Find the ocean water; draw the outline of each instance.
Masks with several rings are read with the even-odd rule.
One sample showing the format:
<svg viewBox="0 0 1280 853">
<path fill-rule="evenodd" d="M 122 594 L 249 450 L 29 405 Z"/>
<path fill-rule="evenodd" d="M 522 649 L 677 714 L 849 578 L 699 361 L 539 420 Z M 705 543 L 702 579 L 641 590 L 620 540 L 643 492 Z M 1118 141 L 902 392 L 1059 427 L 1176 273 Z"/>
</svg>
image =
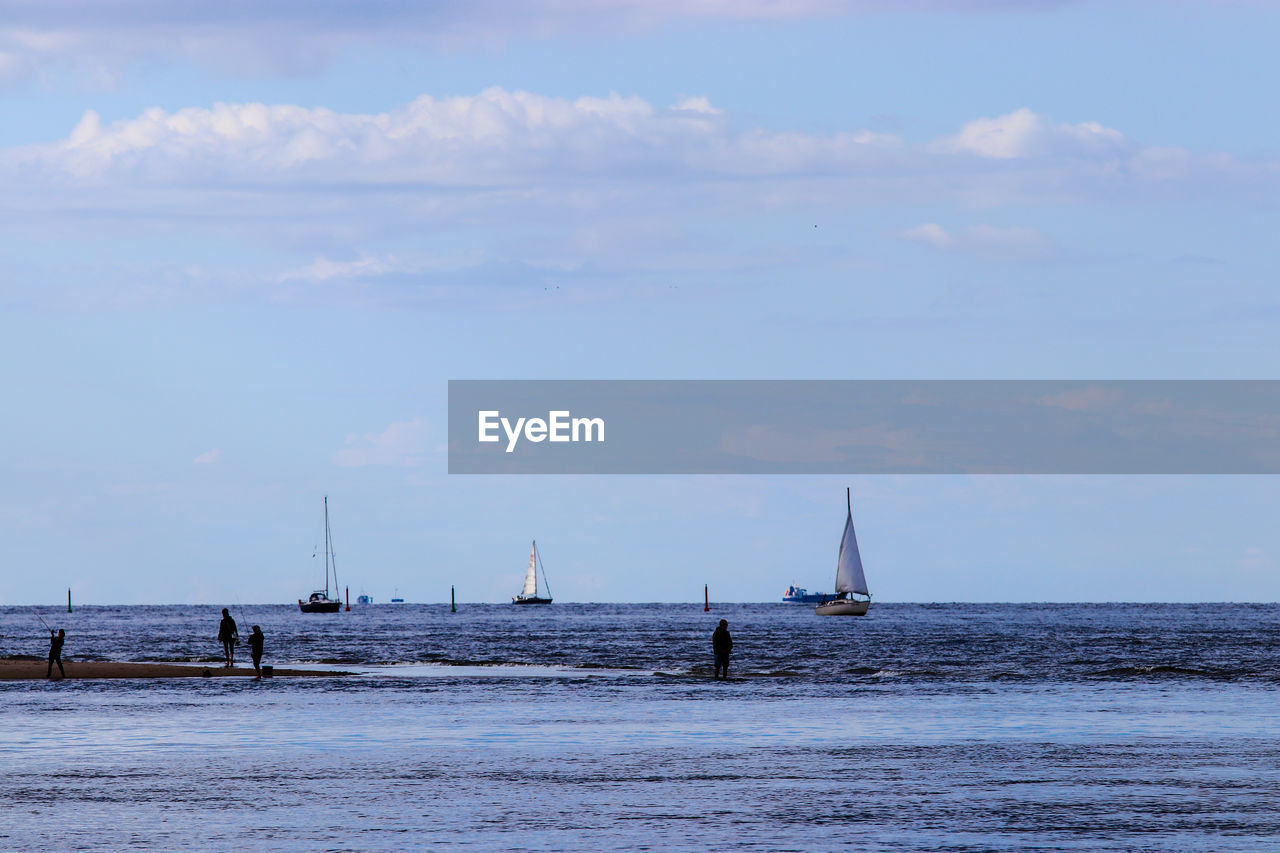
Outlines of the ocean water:
<svg viewBox="0 0 1280 853">
<path fill-rule="evenodd" d="M 302 615 L 293 606 L 230 606 L 244 633 L 256 622 L 267 635 L 267 662 L 336 668 L 356 674 L 332 679 L 74 680 L 76 660 L 216 662 L 218 607 L 41 608 L 44 621 L 67 629 L 68 681 L 0 683 L 0 850 L 541 850 L 1226 851 L 1280 850 L 1280 607 L 1267 605 L 874 605 L 867 618 L 823 618 L 801 605 L 627 605 L 556 604 L 547 607 L 375 605 L 333 615 Z M 47 635 L 31 608 L 0 607 L 0 655 L 44 655 Z M 735 639 L 731 682 L 711 681 L 709 635 L 720 617 L 728 620 Z"/>
</svg>

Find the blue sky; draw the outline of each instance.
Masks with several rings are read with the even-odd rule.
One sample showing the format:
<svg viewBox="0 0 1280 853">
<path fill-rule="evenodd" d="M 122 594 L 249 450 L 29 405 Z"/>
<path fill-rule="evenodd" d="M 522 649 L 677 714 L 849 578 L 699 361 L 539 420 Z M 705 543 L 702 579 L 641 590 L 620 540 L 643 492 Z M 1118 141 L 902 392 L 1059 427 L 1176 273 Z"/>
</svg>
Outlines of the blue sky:
<svg viewBox="0 0 1280 853">
<path fill-rule="evenodd" d="M 1280 546 L 1270 514 L 1280 490 L 1268 477 L 452 478 L 444 474 L 445 384 L 449 378 L 1274 378 L 1280 125 L 1271 104 L 1279 5 L 1261 2 L 638 2 L 190 5 L 132 2 L 0 4 L 0 394 L 0 525 L 7 603 L 57 601 L 69 585 L 84 602 L 290 602 L 315 586 L 321 495 L 330 495 L 342 581 L 383 601 L 396 589 L 412 600 L 504 600 L 518 590 L 529 538 L 538 537 L 558 599 L 696 600 L 705 581 L 721 599 L 773 601 L 792 580 L 815 589 L 831 583 L 848 483 L 872 591 L 882 600 L 1276 600 Z"/>
</svg>

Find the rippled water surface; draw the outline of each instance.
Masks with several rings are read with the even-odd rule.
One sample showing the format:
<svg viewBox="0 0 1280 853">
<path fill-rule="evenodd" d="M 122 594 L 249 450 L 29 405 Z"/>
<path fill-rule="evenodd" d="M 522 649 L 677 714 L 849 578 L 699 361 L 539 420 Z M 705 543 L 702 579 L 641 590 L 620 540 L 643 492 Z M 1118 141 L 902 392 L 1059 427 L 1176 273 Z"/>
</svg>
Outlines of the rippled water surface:
<svg viewBox="0 0 1280 853">
<path fill-rule="evenodd" d="M 74 680 L 76 660 L 217 661 L 217 607 L 146 607 L 56 609 L 0 608 L 0 654 L 39 656 L 48 648 L 39 619 L 67 629 L 67 682 L 0 682 L 0 802 L 0 849 L 398 850 L 437 847 L 483 850 L 704 849 L 773 850 L 1249 850 L 1280 849 L 1279 607 L 1238 605 L 879 605 L 865 618 L 821 618 L 796 605 L 720 605 L 711 613 L 683 605 L 555 605 L 546 607 L 377 605 L 331 615 L 305 615 L 285 606 L 231 606 L 243 629 L 259 623 L 267 635 L 267 663 L 305 663 L 357 673 L 335 679 Z M 735 638 L 732 682 L 711 682 L 709 634 L 719 618 L 728 619 Z"/>
</svg>

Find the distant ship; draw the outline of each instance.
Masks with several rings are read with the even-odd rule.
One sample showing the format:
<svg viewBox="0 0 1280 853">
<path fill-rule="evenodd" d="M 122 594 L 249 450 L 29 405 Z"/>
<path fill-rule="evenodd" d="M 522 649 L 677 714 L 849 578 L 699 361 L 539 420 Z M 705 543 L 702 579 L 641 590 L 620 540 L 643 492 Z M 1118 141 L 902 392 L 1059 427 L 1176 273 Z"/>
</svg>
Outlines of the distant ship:
<svg viewBox="0 0 1280 853">
<path fill-rule="evenodd" d="M 836 596 L 829 601 L 824 601 L 814 608 L 817 615 L 866 615 L 870 604 L 870 595 L 864 573 L 851 514 L 851 498 L 847 488 L 847 516 L 839 551 L 835 586 Z M 855 598 L 854 595 L 866 595 L 865 599 Z"/>
<path fill-rule="evenodd" d="M 547 591 L 546 598 L 538 595 L 538 568 L 540 561 L 535 540 L 532 545 L 524 583 L 521 593 L 511 599 L 513 604 L 552 604 L 552 597 L 545 576 L 545 568 L 543 568 L 543 584 Z"/>
<path fill-rule="evenodd" d="M 328 584 L 331 567 L 333 575 L 335 597 L 339 589 L 336 577 L 336 561 L 333 554 L 327 504 L 327 495 L 324 500 L 325 550 L 325 589 L 313 592 L 305 602 L 299 598 L 298 603 L 302 613 L 337 613 L 342 605 L 340 599 L 329 597 L 329 588 Z"/>
<path fill-rule="evenodd" d="M 357 597 L 357 605 L 370 605 L 374 603 L 372 597 L 366 594 L 362 594 Z"/>
<path fill-rule="evenodd" d="M 781 600 L 786 603 L 817 604 L 824 600 L 825 596 L 819 593 L 810 593 L 804 588 L 793 585 L 788 587 Z"/>
</svg>

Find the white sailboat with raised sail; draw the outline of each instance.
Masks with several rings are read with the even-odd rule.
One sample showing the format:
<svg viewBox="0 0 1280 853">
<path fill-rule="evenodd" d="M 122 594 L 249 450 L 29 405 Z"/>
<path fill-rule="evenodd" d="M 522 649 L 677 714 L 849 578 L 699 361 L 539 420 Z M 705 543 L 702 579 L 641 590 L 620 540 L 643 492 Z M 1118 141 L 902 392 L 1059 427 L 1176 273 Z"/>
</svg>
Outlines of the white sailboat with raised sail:
<svg viewBox="0 0 1280 853">
<path fill-rule="evenodd" d="M 552 599 L 549 587 L 545 577 L 545 567 L 541 567 L 542 583 L 548 594 L 544 597 L 538 594 L 538 583 L 541 560 L 534 540 L 532 545 L 523 586 L 521 593 L 511 599 L 513 604 L 552 604 Z"/>
<path fill-rule="evenodd" d="M 336 577 L 336 557 L 333 552 L 327 505 L 327 495 L 324 500 L 325 554 L 325 589 L 312 592 L 306 602 L 299 598 L 298 603 L 302 613 L 337 613 L 342 605 L 339 597 L 329 598 L 329 577 L 332 570 L 334 585 L 334 596 L 339 596 L 339 589 Z"/>
<path fill-rule="evenodd" d="M 864 573 L 851 514 L 851 495 L 847 488 L 847 516 L 838 557 L 834 599 L 815 606 L 815 613 L 821 615 L 866 615 L 870 603 L 870 595 Z M 853 597 L 864 594 L 865 599 Z"/>
</svg>

